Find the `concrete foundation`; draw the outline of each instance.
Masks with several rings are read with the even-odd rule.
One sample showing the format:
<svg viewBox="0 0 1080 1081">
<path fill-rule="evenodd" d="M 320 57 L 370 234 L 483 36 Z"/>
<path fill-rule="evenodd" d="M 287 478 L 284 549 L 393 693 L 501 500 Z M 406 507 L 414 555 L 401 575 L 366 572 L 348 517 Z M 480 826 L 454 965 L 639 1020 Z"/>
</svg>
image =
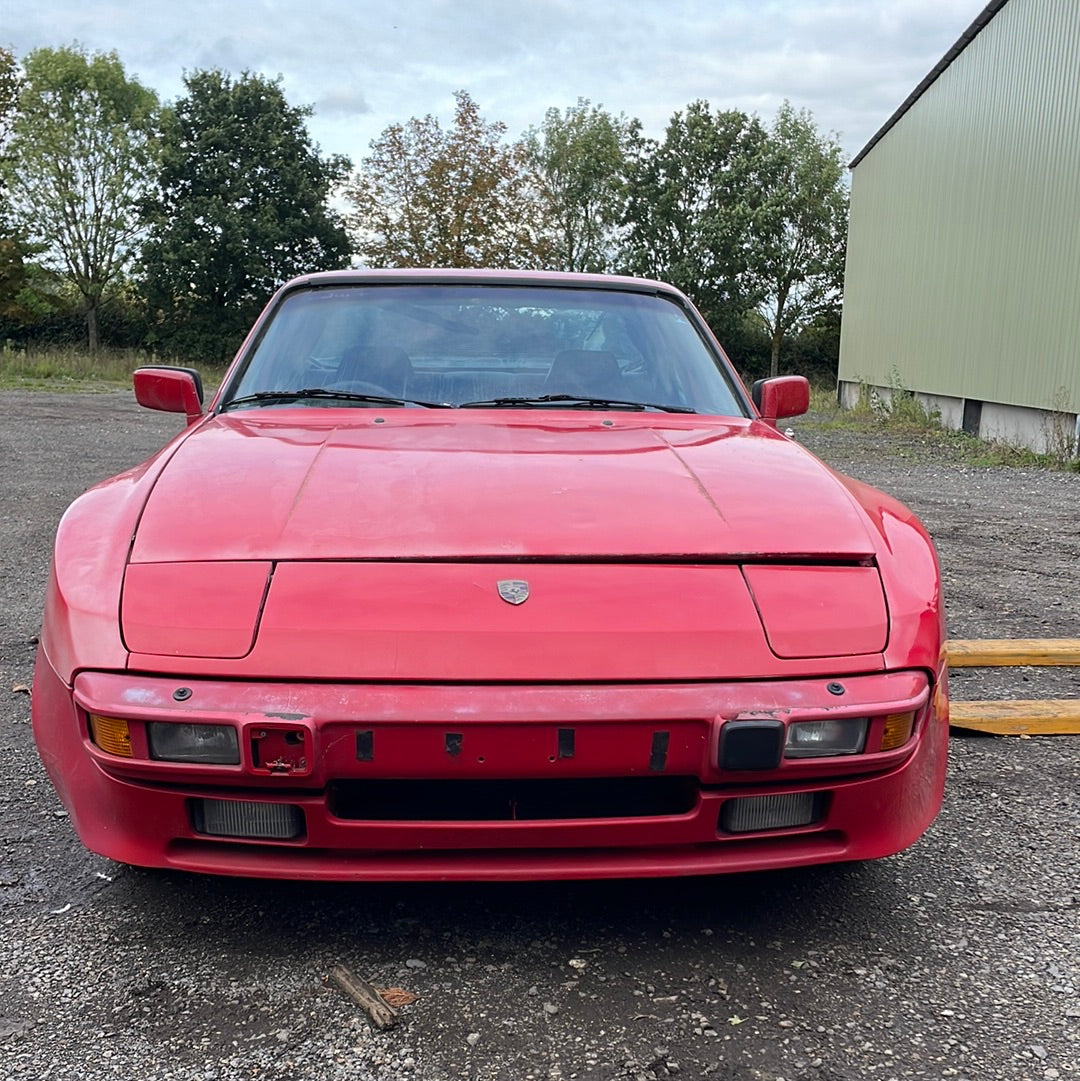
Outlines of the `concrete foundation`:
<svg viewBox="0 0 1080 1081">
<path fill-rule="evenodd" d="M 914 397 L 928 414 L 938 413 L 942 427 L 951 430 L 963 430 L 982 439 L 1003 443 L 1062 458 L 1080 457 L 1080 415 L 1070 412 L 1060 412 L 1006 404 L 915 392 Z M 874 386 L 842 380 L 838 387 L 838 400 L 842 408 L 855 408 L 862 395 L 869 394 L 872 402 L 877 402 L 887 409 L 892 400 L 893 388 Z"/>
</svg>

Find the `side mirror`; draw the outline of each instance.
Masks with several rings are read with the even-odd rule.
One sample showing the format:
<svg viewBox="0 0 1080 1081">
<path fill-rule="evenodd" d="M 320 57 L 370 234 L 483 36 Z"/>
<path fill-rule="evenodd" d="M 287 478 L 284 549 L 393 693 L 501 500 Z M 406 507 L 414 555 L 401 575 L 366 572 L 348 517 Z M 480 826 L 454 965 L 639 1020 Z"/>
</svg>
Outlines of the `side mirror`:
<svg viewBox="0 0 1080 1081">
<path fill-rule="evenodd" d="M 139 404 L 150 409 L 185 414 L 188 426 L 202 418 L 204 398 L 201 377 L 195 369 L 179 367 L 155 366 L 137 368 L 133 374 L 133 385 L 136 399 Z"/>
<path fill-rule="evenodd" d="M 810 402 L 810 390 L 808 380 L 801 376 L 782 376 L 769 379 L 759 380 L 753 384 L 751 392 L 752 398 L 764 421 L 774 424 L 779 419 L 801 415 L 808 411 Z"/>
</svg>

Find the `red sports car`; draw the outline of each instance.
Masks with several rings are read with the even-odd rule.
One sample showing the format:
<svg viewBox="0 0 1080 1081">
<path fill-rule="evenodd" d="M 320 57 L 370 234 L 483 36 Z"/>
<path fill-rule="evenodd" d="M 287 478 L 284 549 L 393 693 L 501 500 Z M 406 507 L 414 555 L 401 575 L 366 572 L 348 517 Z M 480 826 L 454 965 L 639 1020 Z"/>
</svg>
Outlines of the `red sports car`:
<svg viewBox="0 0 1080 1081">
<path fill-rule="evenodd" d="M 58 531 L 34 686 L 33 724 L 42 759 L 81 839 L 91 850 L 130 864 L 234 875 L 345 880 L 584 878 L 708 874 L 887 856 L 915 842 L 940 808 L 946 764 L 947 704 L 939 569 L 931 542 L 915 517 L 890 497 L 834 472 L 777 430 L 777 420 L 808 409 L 808 383 L 797 376 L 761 381 L 749 396 L 694 307 L 675 288 L 642 279 L 508 272 L 401 271 L 316 273 L 284 285 L 258 320 L 208 411 L 190 369 L 142 368 L 133 381 L 141 404 L 186 414 L 187 428 L 147 462 L 88 491 L 67 511 Z"/>
</svg>

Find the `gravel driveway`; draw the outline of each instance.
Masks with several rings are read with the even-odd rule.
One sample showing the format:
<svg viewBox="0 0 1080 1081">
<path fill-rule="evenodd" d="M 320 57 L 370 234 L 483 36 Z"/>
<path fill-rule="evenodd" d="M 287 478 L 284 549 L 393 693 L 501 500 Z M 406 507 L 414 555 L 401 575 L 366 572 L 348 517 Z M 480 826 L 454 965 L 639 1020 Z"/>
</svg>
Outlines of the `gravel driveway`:
<svg viewBox="0 0 1080 1081">
<path fill-rule="evenodd" d="M 28 685 L 52 534 L 65 505 L 84 487 L 143 458 L 178 429 L 177 418 L 138 410 L 128 393 L 69 395 L 0 391 L 0 802 L 3 806 L 0 875 L 0 1078 L 251 1079 L 266 1081 L 397 1079 L 722 1079 L 726 1081 L 860 1081 L 867 1078 L 1051 1079 L 1080 1077 L 1080 738 L 954 737 L 946 808 L 926 837 L 909 852 L 874 864 L 680 881 L 506 885 L 294 885 L 139 872 L 87 854 L 76 841 L 32 749 Z M 828 462 L 898 495 L 921 515 L 940 544 L 954 637 L 1080 636 L 1080 475 L 964 466 L 939 444 L 795 424 L 798 436 Z M 1078 670 L 954 672 L 955 697 L 1075 697 Z M 419 994 L 394 1029 L 378 1034 L 325 977 L 339 962 L 374 982 Z"/>
</svg>

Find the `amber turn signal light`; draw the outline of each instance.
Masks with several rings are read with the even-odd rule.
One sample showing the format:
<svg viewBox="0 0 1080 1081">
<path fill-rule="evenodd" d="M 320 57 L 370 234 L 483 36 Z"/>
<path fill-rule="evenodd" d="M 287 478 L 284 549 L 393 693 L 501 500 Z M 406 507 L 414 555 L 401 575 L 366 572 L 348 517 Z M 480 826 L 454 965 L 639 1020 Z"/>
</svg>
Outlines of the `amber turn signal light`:
<svg viewBox="0 0 1080 1081">
<path fill-rule="evenodd" d="M 102 750 L 113 755 L 124 757 L 133 757 L 129 725 L 126 720 L 91 714 L 89 718 L 89 728 L 92 742 Z"/>
<path fill-rule="evenodd" d="M 885 716 L 880 750 L 885 751 L 895 749 L 905 744 L 910 738 L 914 729 L 915 712 L 893 713 Z"/>
</svg>

